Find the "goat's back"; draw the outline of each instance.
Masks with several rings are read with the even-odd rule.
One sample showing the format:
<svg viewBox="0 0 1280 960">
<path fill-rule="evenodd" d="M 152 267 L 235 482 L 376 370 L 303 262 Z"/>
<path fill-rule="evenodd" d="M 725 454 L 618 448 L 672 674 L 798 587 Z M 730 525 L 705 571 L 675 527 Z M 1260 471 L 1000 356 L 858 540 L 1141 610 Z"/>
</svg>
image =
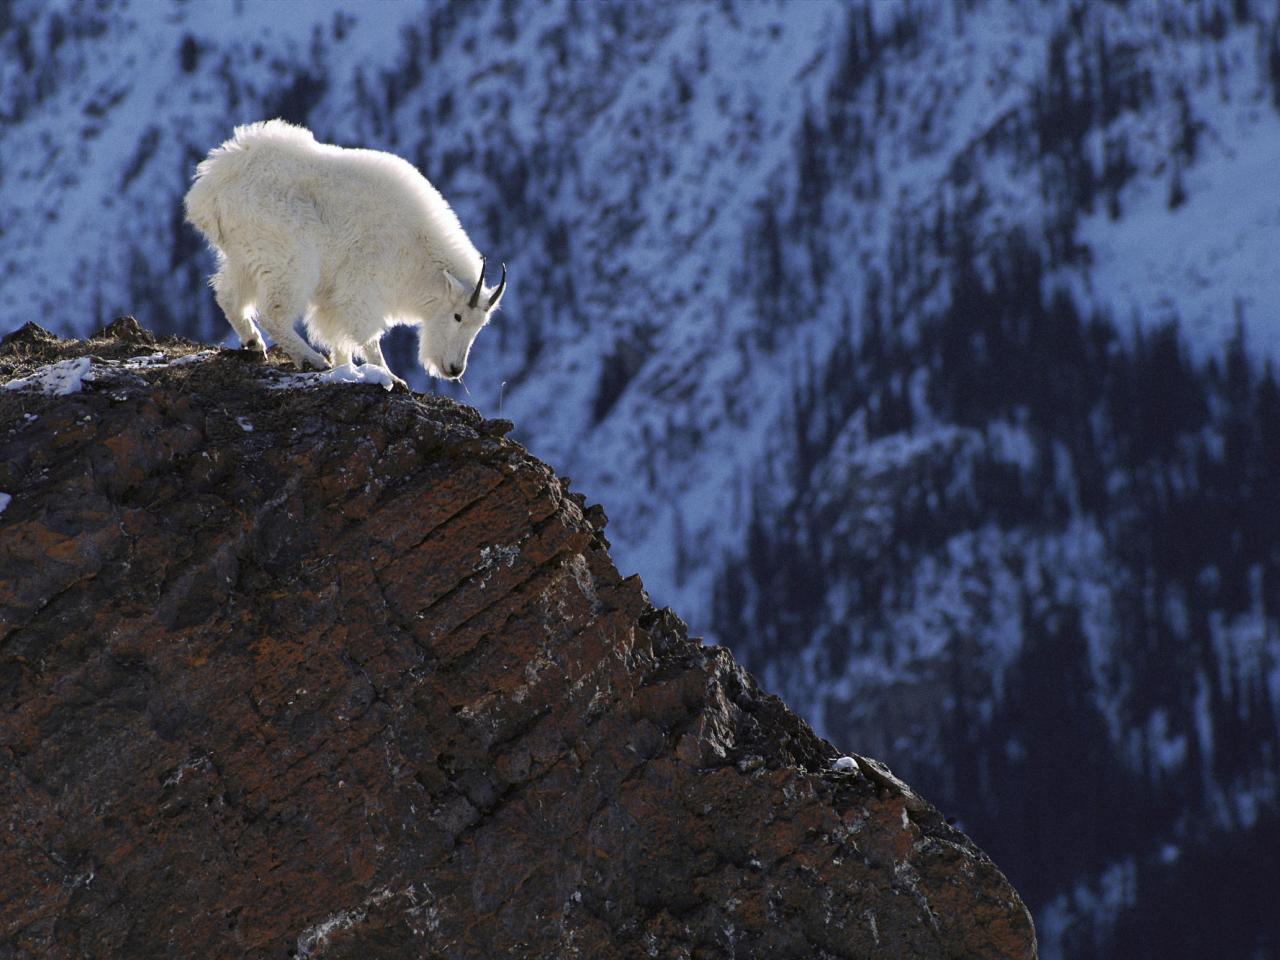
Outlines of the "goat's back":
<svg viewBox="0 0 1280 960">
<path fill-rule="evenodd" d="M 397 255 L 415 247 L 466 276 L 478 269 L 479 257 L 445 199 L 411 164 L 392 154 L 371 150 L 344 148 L 317 142 L 309 130 L 276 119 L 237 127 L 232 138 L 213 150 L 197 168 L 196 180 L 186 198 L 188 219 L 222 250 L 235 242 L 233 234 L 253 224 L 284 228 L 293 236 L 322 247 L 360 242 L 371 254 L 380 249 Z"/>
</svg>

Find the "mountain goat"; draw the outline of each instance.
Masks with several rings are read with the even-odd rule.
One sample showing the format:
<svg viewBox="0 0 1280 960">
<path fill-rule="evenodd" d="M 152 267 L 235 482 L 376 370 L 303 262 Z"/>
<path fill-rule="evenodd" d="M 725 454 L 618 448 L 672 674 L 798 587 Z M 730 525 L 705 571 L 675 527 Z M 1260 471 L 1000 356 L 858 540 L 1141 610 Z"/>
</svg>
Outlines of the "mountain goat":
<svg viewBox="0 0 1280 960">
<path fill-rule="evenodd" d="M 417 324 L 420 361 L 430 375 L 452 380 L 463 376 L 472 342 L 501 301 L 506 285 L 506 268 L 497 287 L 485 287 L 485 265 L 445 199 L 410 163 L 390 153 L 320 144 L 309 130 L 278 119 L 235 127 L 234 135 L 199 164 L 185 203 L 187 219 L 204 235 L 217 255 L 218 270 L 210 279 L 217 301 L 245 348 L 266 352 L 253 315 L 300 368 L 330 366 L 293 328 L 300 315 L 312 340 L 329 350 L 333 366 L 350 362 L 354 354 L 385 368 L 379 339 L 394 324 Z"/>
</svg>

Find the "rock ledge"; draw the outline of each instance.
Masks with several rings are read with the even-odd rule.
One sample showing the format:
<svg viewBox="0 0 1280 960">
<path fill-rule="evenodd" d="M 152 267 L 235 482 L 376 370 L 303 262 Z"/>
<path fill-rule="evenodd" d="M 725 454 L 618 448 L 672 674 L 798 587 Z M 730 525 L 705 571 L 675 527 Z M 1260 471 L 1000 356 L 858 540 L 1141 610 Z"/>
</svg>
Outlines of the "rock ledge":
<svg viewBox="0 0 1280 960">
<path fill-rule="evenodd" d="M 91 341 L 61 341 L 31 324 L 0 344 L 0 382 L 29 376 L 50 363 L 93 357 L 74 390 L 0 389 L 0 490 L 11 497 L 0 518 L 0 957 L 606 958 L 1031 958 L 1036 947 L 1028 911 L 991 861 L 882 765 L 862 757 L 833 769 L 838 752 L 753 682 L 725 650 L 691 641 L 677 616 L 651 606 L 638 578 L 621 578 L 609 558 L 603 516 L 505 434 L 510 427 L 449 401 L 348 384 L 305 385 L 241 354 L 153 336 L 122 319 Z"/>
</svg>

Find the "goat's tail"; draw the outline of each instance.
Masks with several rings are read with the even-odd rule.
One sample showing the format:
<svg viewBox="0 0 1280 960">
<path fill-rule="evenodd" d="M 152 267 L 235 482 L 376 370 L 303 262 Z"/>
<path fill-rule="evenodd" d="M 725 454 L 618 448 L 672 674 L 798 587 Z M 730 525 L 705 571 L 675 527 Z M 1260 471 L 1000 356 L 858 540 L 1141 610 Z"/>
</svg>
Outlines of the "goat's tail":
<svg viewBox="0 0 1280 960">
<path fill-rule="evenodd" d="M 184 199 L 186 219 L 199 230 L 212 245 L 224 250 L 226 246 L 221 207 L 224 193 L 228 185 L 229 176 L 233 171 L 224 169 L 220 162 L 222 158 L 215 154 L 198 164 L 195 180 Z"/>
</svg>

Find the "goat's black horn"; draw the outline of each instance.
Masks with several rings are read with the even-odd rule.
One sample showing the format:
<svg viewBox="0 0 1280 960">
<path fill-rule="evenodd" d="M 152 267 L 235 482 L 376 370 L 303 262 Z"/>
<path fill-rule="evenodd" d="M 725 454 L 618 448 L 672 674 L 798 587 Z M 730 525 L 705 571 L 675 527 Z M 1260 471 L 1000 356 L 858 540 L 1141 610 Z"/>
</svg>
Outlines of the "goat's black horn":
<svg viewBox="0 0 1280 960">
<path fill-rule="evenodd" d="M 505 289 L 506 281 L 506 271 L 505 262 L 502 265 L 502 273 L 500 282 L 495 291 L 491 296 L 487 305 L 487 309 L 492 309 L 500 299 Z"/>
<path fill-rule="evenodd" d="M 478 307 L 479 297 L 484 284 L 485 276 L 485 261 L 482 257 L 482 262 L 480 275 L 475 288 L 469 302 L 469 306 L 472 308 Z"/>
</svg>

